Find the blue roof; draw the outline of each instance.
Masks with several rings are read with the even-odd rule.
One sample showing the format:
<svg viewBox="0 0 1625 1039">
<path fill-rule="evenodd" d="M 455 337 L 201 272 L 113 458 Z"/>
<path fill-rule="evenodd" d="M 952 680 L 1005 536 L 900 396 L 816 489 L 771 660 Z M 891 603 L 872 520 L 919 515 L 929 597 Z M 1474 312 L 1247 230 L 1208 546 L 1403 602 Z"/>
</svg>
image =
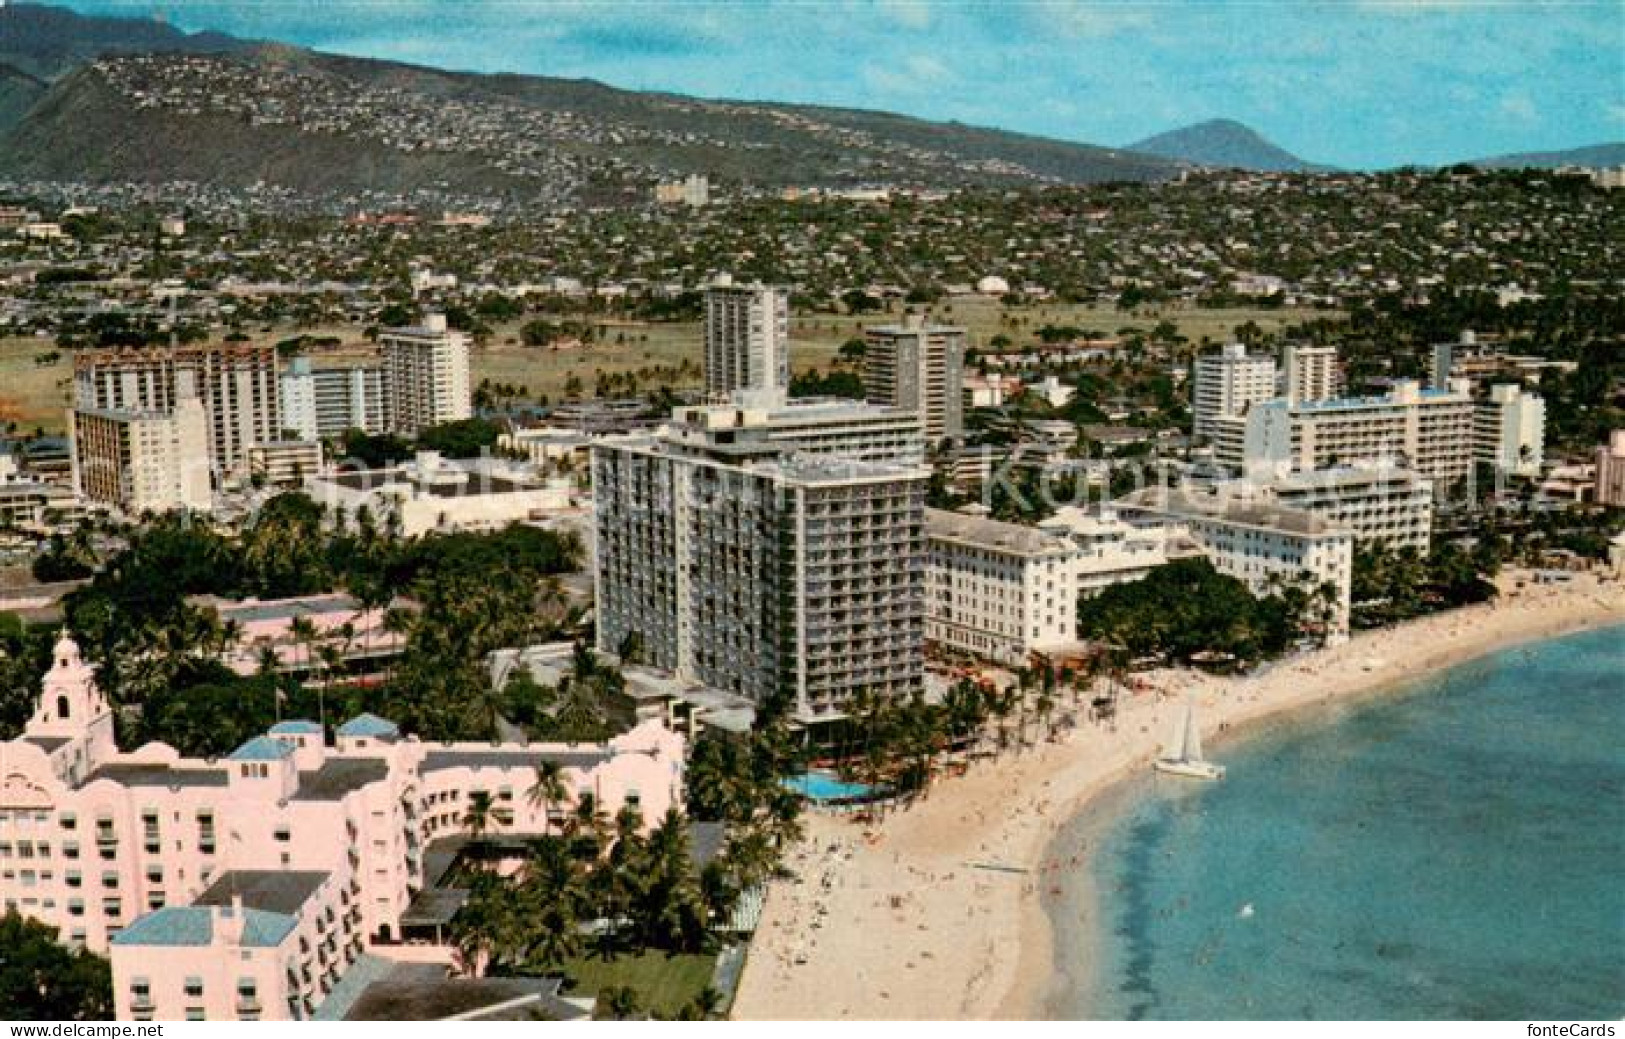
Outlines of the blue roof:
<svg viewBox="0 0 1625 1039">
<path fill-rule="evenodd" d="M 321 726 L 312 721 L 301 719 L 295 719 L 276 723 L 269 731 L 270 735 L 310 735 L 322 733 Z"/>
<path fill-rule="evenodd" d="M 370 713 L 363 713 L 342 725 L 337 731 L 340 737 L 391 737 L 399 735 L 399 727 L 394 723 Z"/>
<path fill-rule="evenodd" d="M 245 742 L 229 755 L 229 760 L 240 761 L 279 761 L 291 755 L 295 749 L 291 743 L 268 736 L 260 736 Z"/>
<path fill-rule="evenodd" d="M 112 939 L 112 944 L 122 946 L 157 946 L 174 947 L 210 945 L 213 937 L 213 910 L 207 907 L 166 907 L 142 916 Z M 240 947 L 273 948 L 280 945 L 295 928 L 297 922 L 294 916 L 251 909 L 243 909 L 244 919 Z M 234 910 L 219 910 L 224 916 Z"/>
</svg>

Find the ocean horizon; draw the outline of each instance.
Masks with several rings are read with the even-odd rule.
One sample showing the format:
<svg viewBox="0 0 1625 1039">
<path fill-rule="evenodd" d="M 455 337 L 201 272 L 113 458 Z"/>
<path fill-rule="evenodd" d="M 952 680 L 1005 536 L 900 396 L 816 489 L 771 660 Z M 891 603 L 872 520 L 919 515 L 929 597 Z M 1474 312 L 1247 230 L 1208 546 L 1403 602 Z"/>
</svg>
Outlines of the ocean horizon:
<svg viewBox="0 0 1625 1039">
<path fill-rule="evenodd" d="M 1204 783 L 1145 773 L 1119 783 L 1063 828 L 1049 847 L 1044 904 L 1055 940 L 1054 973 L 1042 1006 L 1044 1017 L 1064 1019 L 1613 1019 L 1625 1012 L 1625 753 L 1625 627 L 1614 627 L 1503 650 L 1418 679 L 1381 696 L 1301 711 L 1262 723 L 1207 749 L 1229 772 L 1224 782 Z"/>
</svg>

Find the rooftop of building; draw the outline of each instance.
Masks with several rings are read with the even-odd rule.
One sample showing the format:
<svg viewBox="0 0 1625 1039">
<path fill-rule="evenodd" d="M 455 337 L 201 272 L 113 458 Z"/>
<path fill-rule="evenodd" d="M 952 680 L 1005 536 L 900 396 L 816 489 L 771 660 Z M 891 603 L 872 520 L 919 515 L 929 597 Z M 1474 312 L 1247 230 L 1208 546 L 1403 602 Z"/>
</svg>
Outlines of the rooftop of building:
<svg viewBox="0 0 1625 1039">
<path fill-rule="evenodd" d="M 951 541 L 993 552 L 1031 557 L 1069 554 L 1073 548 L 1067 541 L 1029 526 L 1000 521 L 985 517 L 936 509 L 925 509 L 927 536 L 932 539 Z"/>
<path fill-rule="evenodd" d="M 223 620 L 232 620 L 244 623 L 290 620 L 300 617 L 321 616 L 340 613 L 351 614 L 359 612 L 362 608 L 359 601 L 344 592 L 274 600 L 231 600 L 213 596 L 192 597 L 191 602 L 212 607 L 218 612 Z"/>
<path fill-rule="evenodd" d="M 319 769 L 299 772 L 298 786 L 292 800 L 309 802 L 341 800 L 350 793 L 387 778 L 389 771 L 388 762 L 380 758 L 328 758 Z"/>
<path fill-rule="evenodd" d="M 368 712 L 360 714 L 341 725 L 336 732 L 338 736 L 348 738 L 390 738 L 400 736 L 399 728 L 396 723 Z"/>
<path fill-rule="evenodd" d="M 222 787 L 229 785 L 228 772 L 222 768 L 174 768 L 166 764 L 128 763 L 113 763 L 100 766 L 86 778 L 86 784 L 103 779 L 127 787 L 163 787 L 167 788 Z"/>
<path fill-rule="evenodd" d="M 535 491 L 545 486 L 541 480 L 513 473 L 478 472 L 464 467 L 445 467 L 423 479 L 408 465 L 384 469 L 347 471 L 326 477 L 331 482 L 350 491 L 370 491 L 393 485 L 406 485 L 435 498 L 453 498 Z"/>
<path fill-rule="evenodd" d="M 276 723 L 267 731 L 271 736 L 315 735 L 323 733 L 322 727 L 316 722 L 303 719 L 293 719 Z"/>
<path fill-rule="evenodd" d="M 294 745 L 288 741 L 267 736 L 259 736 L 246 741 L 228 755 L 228 760 L 243 762 L 257 762 L 280 761 L 292 755 L 295 751 Z"/>
<path fill-rule="evenodd" d="M 1115 502 L 1119 508 L 1138 509 L 1178 516 L 1210 518 L 1237 525 L 1307 537 L 1346 535 L 1348 529 L 1305 510 L 1272 504 L 1238 499 L 1232 496 L 1197 494 L 1154 487 L 1131 493 Z"/>
<path fill-rule="evenodd" d="M 229 870 L 216 878 L 193 902 L 194 906 L 231 907 L 238 898 L 246 909 L 288 916 L 297 915 L 301 908 L 331 875 L 326 871 Z"/>
<path fill-rule="evenodd" d="M 546 762 L 555 762 L 565 768 L 590 769 L 613 760 L 613 753 L 601 750 L 567 750 L 494 746 L 487 749 L 453 749 L 431 750 L 426 754 L 422 768 L 423 773 L 459 768 L 482 769 L 529 769 Z"/>
<path fill-rule="evenodd" d="M 445 967 L 428 964 L 397 964 L 386 977 L 368 986 L 343 1018 L 348 1021 L 435 1021 L 452 1019 L 493 1021 L 572 1020 L 588 1017 L 588 1011 L 560 996 L 562 981 L 558 978 L 484 977 L 478 978 L 450 977 Z"/>
<path fill-rule="evenodd" d="M 1335 487 L 1348 487 L 1374 485 L 1403 484 L 1411 486 L 1430 485 L 1430 481 L 1413 470 L 1392 466 L 1339 466 L 1309 471 L 1296 471 L 1270 478 L 1264 482 L 1280 491 L 1293 492 Z"/>
<path fill-rule="evenodd" d="M 216 917 L 226 918 L 235 911 L 229 908 L 203 906 L 164 907 L 140 917 L 110 940 L 114 946 L 156 946 L 161 947 L 208 946 L 213 943 Z M 260 910 L 244 908 L 239 946 L 251 948 L 274 948 L 280 945 L 295 928 L 297 921 L 293 916 Z"/>
</svg>

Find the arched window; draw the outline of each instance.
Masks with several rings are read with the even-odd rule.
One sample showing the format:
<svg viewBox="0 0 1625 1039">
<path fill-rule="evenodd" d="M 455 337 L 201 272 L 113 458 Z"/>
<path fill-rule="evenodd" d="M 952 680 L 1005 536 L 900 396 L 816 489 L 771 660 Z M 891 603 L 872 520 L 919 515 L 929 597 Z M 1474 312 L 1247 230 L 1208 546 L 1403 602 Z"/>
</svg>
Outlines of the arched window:
<svg viewBox="0 0 1625 1039">
<path fill-rule="evenodd" d="M 68 698 L 64 695 L 59 695 L 56 704 L 56 711 L 59 720 L 66 720 L 70 718 L 70 708 Z"/>
</svg>

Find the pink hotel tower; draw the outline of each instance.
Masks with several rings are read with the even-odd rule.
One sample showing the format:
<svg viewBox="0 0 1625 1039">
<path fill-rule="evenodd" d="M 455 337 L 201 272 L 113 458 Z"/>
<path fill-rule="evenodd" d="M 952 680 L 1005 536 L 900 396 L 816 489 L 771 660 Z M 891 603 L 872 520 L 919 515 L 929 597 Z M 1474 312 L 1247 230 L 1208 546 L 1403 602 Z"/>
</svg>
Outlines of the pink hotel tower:
<svg viewBox="0 0 1625 1039">
<path fill-rule="evenodd" d="M 493 838 L 546 832 L 548 808 L 527 797 L 539 763 L 558 761 L 571 797 L 590 792 L 609 815 L 635 804 L 649 825 L 682 802 L 684 740 L 654 720 L 600 745 L 425 743 L 368 714 L 339 726 L 333 747 L 311 721 L 284 721 L 221 760 L 186 759 L 164 743 L 121 754 L 115 745 L 113 713 L 74 640 L 62 635 L 35 712 L 20 738 L 0 744 L 0 903 L 57 928 L 63 941 L 111 955 L 117 1016 L 133 1020 L 277 1020 L 314 1018 L 359 961 L 451 962 L 443 928 L 458 901 L 455 891 L 437 886 L 452 861 L 466 808 L 476 790 L 491 795 Z M 356 969 L 347 988 L 364 985 L 368 970 Z M 568 806 L 552 805 L 555 823 Z"/>
</svg>

